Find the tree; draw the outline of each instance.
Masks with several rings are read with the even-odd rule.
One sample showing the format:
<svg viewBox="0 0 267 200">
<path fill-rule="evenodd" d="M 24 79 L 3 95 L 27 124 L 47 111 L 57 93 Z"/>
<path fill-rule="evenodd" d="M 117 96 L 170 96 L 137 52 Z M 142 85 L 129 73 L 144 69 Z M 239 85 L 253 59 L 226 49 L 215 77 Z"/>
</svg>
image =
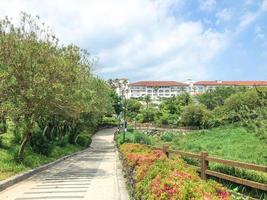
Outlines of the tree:
<svg viewBox="0 0 267 200">
<path fill-rule="evenodd" d="M 142 104 L 137 100 L 133 99 L 129 99 L 127 105 L 127 116 L 131 118 L 132 119 L 134 119 L 140 111 L 142 106 Z"/>
<path fill-rule="evenodd" d="M 244 87 L 237 87 L 239 88 L 231 87 L 216 87 L 216 89 L 213 89 L 209 90 L 206 92 L 197 96 L 197 100 L 201 103 L 205 105 L 208 109 L 212 110 L 217 106 L 223 105 L 225 101 L 225 100 L 233 94 L 241 92 L 245 92 L 247 89 Z"/>
<path fill-rule="evenodd" d="M 144 97 L 145 104 L 146 102 L 146 106 L 148 109 L 148 107 L 152 100 L 151 101 L 151 96 L 147 95 Z"/>
<path fill-rule="evenodd" d="M 205 106 L 200 104 L 198 105 L 193 105 L 193 104 L 185 107 L 182 113 L 181 118 L 182 123 L 187 126 L 196 126 L 201 128 L 205 128 L 207 125 L 210 114 L 206 107 Z"/>
<path fill-rule="evenodd" d="M 97 125 L 97 120 L 106 113 L 112 110 L 110 94 L 110 90 L 105 82 L 94 77 L 91 73 L 91 67 L 93 64 L 87 52 L 74 45 L 64 46 L 59 46 L 57 38 L 43 25 L 39 21 L 38 17 L 34 18 L 25 13 L 22 13 L 20 25 L 16 27 L 6 18 L 0 21 L 0 92 L 0 107 L 1 113 L 8 113 L 8 117 L 14 122 L 23 121 L 25 128 L 24 127 L 23 139 L 19 149 L 18 156 L 19 161 L 23 159 L 24 150 L 34 132 L 34 128 L 38 126 L 43 128 L 43 136 L 48 132 L 54 133 L 56 129 L 61 130 L 67 127 L 70 130 L 77 130 L 80 124 L 86 122 L 89 116 L 91 122 Z"/>
</svg>

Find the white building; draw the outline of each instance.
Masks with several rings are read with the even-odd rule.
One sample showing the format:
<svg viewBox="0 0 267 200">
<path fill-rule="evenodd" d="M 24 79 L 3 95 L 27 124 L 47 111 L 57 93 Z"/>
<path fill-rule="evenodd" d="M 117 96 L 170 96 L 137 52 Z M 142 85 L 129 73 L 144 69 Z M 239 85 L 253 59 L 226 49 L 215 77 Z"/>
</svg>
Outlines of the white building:
<svg viewBox="0 0 267 200">
<path fill-rule="evenodd" d="M 193 82 L 192 80 L 188 80 L 184 82 L 168 81 L 142 81 L 131 83 L 129 83 L 128 79 L 117 79 L 117 86 L 116 91 L 119 96 L 124 96 L 124 94 L 126 98 L 137 98 L 146 96 L 150 96 L 152 100 L 157 100 L 163 97 L 169 97 L 176 96 L 184 92 L 188 92 L 192 95 L 195 95 L 203 93 L 209 90 L 214 89 L 218 87 L 238 87 L 242 86 L 249 87 L 253 87 L 257 86 L 260 87 L 264 86 L 267 87 L 267 81 L 203 81 Z"/>
<path fill-rule="evenodd" d="M 140 82 L 130 83 L 129 86 L 129 97 L 132 98 L 136 98 L 140 97 L 149 96 L 154 100 L 162 97 L 167 97 L 176 96 L 182 93 L 183 92 L 190 92 L 189 84 L 173 81 L 138 81 Z"/>
<path fill-rule="evenodd" d="M 267 81 L 220 81 L 216 80 L 218 81 L 203 81 L 195 82 L 193 85 L 193 92 L 192 90 L 191 94 L 200 94 L 212 89 L 214 89 L 218 87 L 255 87 L 255 86 L 262 87 L 267 86 Z"/>
</svg>

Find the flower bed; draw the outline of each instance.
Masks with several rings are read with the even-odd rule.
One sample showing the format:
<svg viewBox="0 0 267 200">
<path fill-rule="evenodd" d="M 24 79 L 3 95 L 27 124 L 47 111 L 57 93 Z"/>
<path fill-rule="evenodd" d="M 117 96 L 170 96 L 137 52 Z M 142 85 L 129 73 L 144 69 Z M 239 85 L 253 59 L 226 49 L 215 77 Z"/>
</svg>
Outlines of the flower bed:
<svg viewBox="0 0 267 200">
<path fill-rule="evenodd" d="M 206 181 L 201 180 L 196 172 L 193 168 L 186 166 L 184 162 L 179 157 L 170 159 L 166 157 L 162 150 L 153 150 L 144 145 L 136 144 L 124 144 L 120 146 L 120 150 L 123 160 L 123 164 L 126 171 L 127 177 L 133 191 L 132 194 L 135 199 L 164 200 L 229 200 L 233 199 L 224 187 L 212 180 Z"/>
</svg>

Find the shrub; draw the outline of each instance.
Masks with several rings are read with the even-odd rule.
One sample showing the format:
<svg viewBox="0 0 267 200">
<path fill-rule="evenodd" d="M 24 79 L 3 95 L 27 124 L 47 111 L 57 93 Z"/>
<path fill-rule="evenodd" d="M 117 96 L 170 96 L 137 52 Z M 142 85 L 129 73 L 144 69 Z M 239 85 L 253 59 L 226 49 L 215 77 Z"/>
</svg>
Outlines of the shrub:
<svg viewBox="0 0 267 200">
<path fill-rule="evenodd" d="M 126 132 L 125 139 L 124 143 L 141 143 L 149 145 L 153 144 L 152 143 L 151 139 L 146 134 L 139 132 Z M 123 144 L 123 134 L 118 134 L 116 137 L 116 141 L 119 145 Z"/>
<path fill-rule="evenodd" d="M 0 134 L 0 148 L 4 146 L 3 142 L 3 138 Z"/>
<path fill-rule="evenodd" d="M 187 126 L 196 126 L 202 128 L 206 128 L 208 125 L 208 119 L 210 115 L 209 111 L 207 110 L 205 106 L 200 104 L 201 105 L 190 105 L 185 107 L 182 113 L 181 120 L 182 123 Z"/>
<path fill-rule="evenodd" d="M 157 109 L 153 107 L 150 106 L 146 108 L 141 110 L 141 114 L 140 112 L 136 117 L 137 121 L 144 123 L 151 122 L 155 121 L 155 118 L 157 113 Z"/>
<path fill-rule="evenodd" d="M 117 126 L 118 122 L 118 120 L 114 117 L 103 117 L 103 118 L 100 125 L 102 127 L 111 127 L 109 126 L 113 127 L 111 126 Z"/>
<path fill-rule="evenodd" d="M 68 136 L 63 136 L 65 137 L 61 137 L 57 142 L 56 140 L 56 145 L 62 147 L 63 147 L 67 146 L 68 142 Z"/>
<path fill-rule="evenodd" d="M 173 133 L 165 133 L 161 136 L 161 140 L 162 140 L 166 142 L 171 142 L 174 136 Z"/>
<path fill-rule="evenodd" d="M 141 143 L 149 145 L 151 144 L 151 141 L 149 137 L 143 133 L 137 132 L 134 133 L 134 138 L 133 142 L 136 143 Z"/>
<path fill-rule="evenodd" d="M 84 147 L 89 147 L 92 141 L 91 135 L 87 134 L 79 134 L 76 139 L 76 144 L 77 144 Z"/>
<path fill-rule="evenodd" d="M 51 141 L 47 140 L 47 138 L 41 134 L 39 133 L 35 133 L 37 134 L 33 134 L 32 138 L 31 136 L 30 145 L 31 149 L 36 153 L 41 154 L 47 156 L 49 156 L 51 153 L 53 149 L 53 145 Z"/>
<path fill-rule="evenodd" d="M 119 147 L 128 167 L 128 178 L 134 183 L 133 187 L 135 196 L 138 199 L 162 200 L 177 199 L 185 199 L 228 200 L 232 199 L 231 195 L 219 184 L 214 181 L 208 181 L 206 182 L 200 179 L 196 171 L 192 168 L 187 166 L 180 158 L 168 159 L 162 150 L 153 150 L 145 146 L 138 144 L 125 144 Z"/>
</svg>

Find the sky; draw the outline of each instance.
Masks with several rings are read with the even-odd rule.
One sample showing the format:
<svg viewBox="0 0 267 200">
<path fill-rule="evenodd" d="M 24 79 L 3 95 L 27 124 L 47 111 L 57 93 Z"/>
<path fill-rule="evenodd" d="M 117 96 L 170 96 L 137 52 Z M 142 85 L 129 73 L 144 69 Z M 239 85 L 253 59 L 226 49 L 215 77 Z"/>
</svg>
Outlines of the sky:
<svg viewBox="0 0 267 200">
<path fill-rule="evenodd" d="M 40 16 L 41 21 L 45 22 L 53 31 L 63 44 L 74 44 L 89 51 L 94 59 L 98 60 L 93 72 L 98 76 L 105 79 L 114 78 L 128 78 L 132 81 L 147 80 L 167 80 L 184 81 L 188 79 L 199 80 L 267 80 L 267 0 L 44 0 L 40 1 L 34 0 L 0 0 L 0 19 L 7 15 L 17 20 L 21 11 Z"/>
</svg>

